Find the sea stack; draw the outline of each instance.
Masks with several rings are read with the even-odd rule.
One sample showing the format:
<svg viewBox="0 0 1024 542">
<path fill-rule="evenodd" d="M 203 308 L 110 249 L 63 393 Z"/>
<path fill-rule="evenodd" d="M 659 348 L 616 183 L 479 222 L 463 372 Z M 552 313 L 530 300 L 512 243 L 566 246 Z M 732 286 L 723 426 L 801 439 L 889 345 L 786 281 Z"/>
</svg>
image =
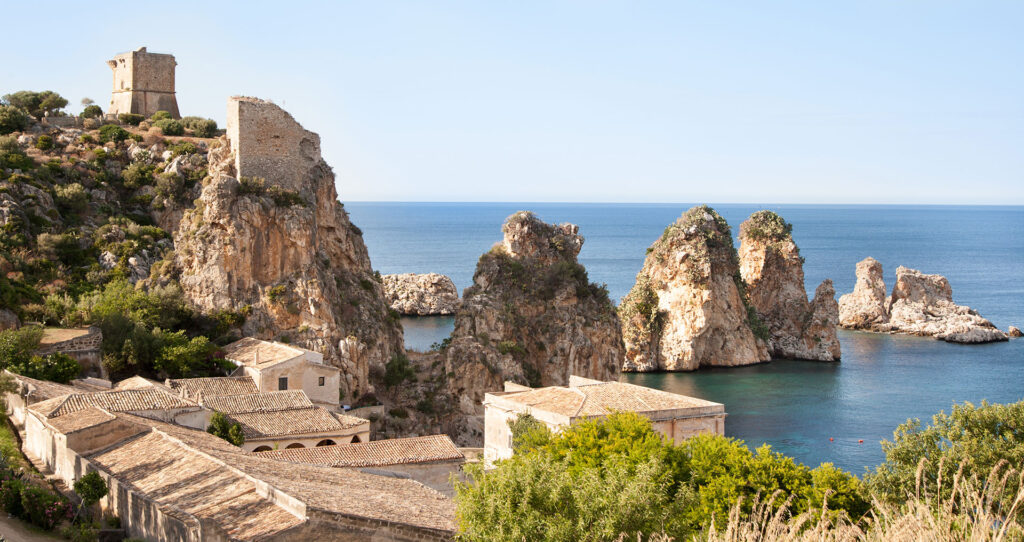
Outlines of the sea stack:
<svg viewBox="0 0 1024 542">
<path fill-rule="evenodd" d="M 804 284 L 803 259 L 792 237 L 792 226 L 774 212 L 765 210 L 753 213 L 740 227 L 740 273 L 747 286 L 748 299 L 769 332 L 768 347 L 770 355 L 775 358 L 827 361 L 837 361 L 841 358 L 840 345 L 836 335 L 839 313 L 832 281 L 827 279 L 818 286 L 813 302 L 808 302 Z"/>
<path fill-rule="evenodd" d="M 641 372 L 665 370 L 672 371 L 689 371 L 708 366 L 742 366 L 770 360 L 766 341 L 769 337 L 755 310 L 748 305 L 729 226 L 719 214 L 708 206 L 697 206 L 684 213 L 648 250 L 645 262 L 630 293 L 622 301 L 619 311 L 626 350 L 624 370 Z"/>
<path fill-rule="evenodd" d="M 845 328 L 878 332 L 899 333 L 934 337 L 948 342 L 963 343 L 982 343 L 1008 340 L 1008 335 L 997 328 L 988 320 L 969 307 L 953 303 L 951 286 L 945 277 L 935 274 L 927 274 L 901 266 L 896 270 L 897 279 L 890 297 L 886 298 L 881 265 L 876 259 L 868 258 L 857 264 L 857 281 L 854 292 L 840 297 L 840 325 Z"/>
<path fill-rule="evenodd" d="M 472 286 L 465 289 L 447 351 L 446 372 L 450 375 L 453 391 L 460 399 L 463 413 L 482 417 L 481 401 L 486 392 L 501 390 L 505 380 L 533 386 L 567 385 L 570 375 L 605 381 L 618 379 L 624 349 L 615 310 L 603 287 L 590 283 L 585 268 L 576 261 L 584 241 L 574 224 L 546 224 L 532 213 L 523 211 L 510 215 L 503 226 L 504 239 L 479 258 Z"/>
<path fill-rule="evenodd" d="M 386 298 L 391 309 L 403 315 L 425 316 L 434 315 L 450 315 L 455 313 L 459 302 L 458 293 L 454 283 L 449 277 L 436 273 L 419 274 L 405 273 L 383 275 L 383 284 Z"/>
<path fill-rule="evenodd" d="M 337 197 L 334 174 L 321 157 L 319 136 L 306 130 L 285 111 L 272 103 L 253 98 L 233 97 L 228 100 L 227 135 L 210 154 L 209 174 L 194 207 L 185 212 L 174 235 L 176 263 L 181 274 L 180 283 L 187 300 L 206 313 L 228 310 L 248 313 L 242 330 L 246 336 L 287 341 L 324 354 L 324 361 L 342 369 L 341 388 L 349 398 L 371 390 L 368 378 L 370 364 L 384 365 L 393 355 L 403 352 L 403 333 L 398 321 L 389 317 L 382 286 L 375 278 L 360 230 L 352 224 Z"/>
</svg>

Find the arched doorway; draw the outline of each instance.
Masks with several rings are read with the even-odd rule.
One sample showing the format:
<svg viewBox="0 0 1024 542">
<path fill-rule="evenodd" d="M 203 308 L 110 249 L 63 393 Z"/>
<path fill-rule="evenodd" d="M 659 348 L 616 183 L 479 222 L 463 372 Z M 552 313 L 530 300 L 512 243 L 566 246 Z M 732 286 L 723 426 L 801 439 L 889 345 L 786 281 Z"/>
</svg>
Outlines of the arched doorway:
<svg viewBox="0 0 1024 542">
<path fill-rule="evenodd" d="M 287 446 L 286 449 L 294 449 L 305 448 L 304 444 L 298 443 L 292 443 Z"/>
<path fill-rule="evenodd" d="M 360 437 L 357 435 L 355 435 L 350 442 L 353 443 L 360 443 L 361 441 Z"/>
<path fill-rule="evenodd" d="M 317 447 L 334 445 L 337 443 L 336 442 L 330 439 L 324 439 L 316 444 Z"/>
<path fill-rule="evenodd" d="M 254 449 L 253 452 L 259 452 L 270 451 L 273 449 L 269 446 L 263 445 Z"/>
</svg>

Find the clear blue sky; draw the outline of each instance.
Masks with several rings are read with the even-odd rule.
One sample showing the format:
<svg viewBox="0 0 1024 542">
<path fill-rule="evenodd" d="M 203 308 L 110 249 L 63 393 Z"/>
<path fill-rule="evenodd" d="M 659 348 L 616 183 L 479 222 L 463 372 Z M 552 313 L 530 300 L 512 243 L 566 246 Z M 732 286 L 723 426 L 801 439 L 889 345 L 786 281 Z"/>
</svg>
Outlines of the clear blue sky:
<svg viewBox="0 0 1024 542">
<path fill-rule="evenodd" d="M 143 45 L 177 55 L 177 95 L 182 114 L 209 116 L 223 124 L 227 95 L 246 94 L 274 100 L 322 138 L 325 157 L 336 170 L 341 200 L 454 201 L 554 201 L 832 203 L 1024 203 L 1024 2 L 866 2 L 358 2 L 246 2 L 175 2 L 3 3 L 6 53 L 0 61 L 0 93 L 23 89 L 55 89 L 76 104 L 87 95 L 106 108 L 111 82 L 108 57 Z"/>
</svg>

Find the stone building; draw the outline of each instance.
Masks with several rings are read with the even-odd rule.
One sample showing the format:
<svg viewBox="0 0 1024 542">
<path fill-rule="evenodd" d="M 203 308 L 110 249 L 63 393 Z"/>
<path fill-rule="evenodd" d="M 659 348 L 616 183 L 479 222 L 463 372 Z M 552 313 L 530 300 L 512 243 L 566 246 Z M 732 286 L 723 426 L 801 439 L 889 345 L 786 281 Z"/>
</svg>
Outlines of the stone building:
<svg viewBox="0 0 1024 542">
<path fill-rule="evenodd" d="M 144 46 L 134 51 L 119 54 L 107 62 L 113 73 L 113 83 L 111 103 L 107 113 L 114 115 L 125 113 L 141 114 L 147 117 L 158 111 L 167 111 L 173 118 L 181 118 L 175 96 L 175 72 L 176 62 L 173 55 L 148 52 Z"/>
<path fill-rule="evenodd" d="M 312 402 L 334 409 L 340 404 L 340 370 L 335 367 L 323 364 L 323 354 L 317 352 L 273 341 L 266 341 L 248 337 L 224 346 L 224 357 L 238 366 L 232 376 L 247 376 L 251 378 L 260 392 L 292 390 L 303 390 Z"/>
<path fill-rule="evenodd" d="M 288 449 L 257 452 L 256 455 L 280 461 L 320 465 L 338 468 L 362 469 L 366 472 L 380 473 L 411 478 L 448 496 L 453 496 L 454 491 L 449 481 L 452 474 L 458 475 L 467 459 L 447 435 L 429 435 L 427 436 L 391 439 L 345 445 L 339 445 L 300 449 Z"/>
<path fill-rule="evenodd" d="M 45 328 L 39 346 L 35 354 L 42 356 L 54 353 L 64 353 L 78 361 L 82 368 L 82 374 L 88 376 L 106 378 L 106 371 L 102 364 L 101 345 L 103 336 L 101 330 L 95 326 L 85 328 Z"/>
<path fill-rule="evenodd" d="M 361 540 L 422 541 L 452 540 L 455 529 L 454 504 L 451 499 L 413 480 L 303 463 L 287 463 L 245 452 L 208 433 L 145 417 L 90 405 L 71 414 L 49 419 L 30 409 L 29 417 L 36 421 L 26 426 L 26 443 L 41 443 L 28 452 L 44 451 L 38 458 L 69 486 L 86 473 L 95 471 L 106 481 L 110 493 L 98 503 L 107 513 L 118 517 L 130 537 L 151 540 L 171 540 L 192 542 L 336 540 L 350 542 Z"/>
<path fill-rule="evenodd" d="M 286 111 L 269 102 L 257 98 L 234 96 L 228 100 L 226 133 L 235 159 L 235 170 L 238 177 L 261 177 L 289 190 L 302 192 L 310 164 L 320 160 L 320 138 L 316 133 L 306 130 Z"/>
<path fill-rule="evenodd" d="M 483 402 L 485 409 L 485 437 L 484 458 L 487 463 L 512 457 L 512 435 L 508 422 L 523 414 L 529 414 L 556 432 L 578 421 L 602 417 L 614 412 L 634 412 L 651 419 L 654 429 L 677 443 L 696 434 L 706 433 L 723 435 L 726 414 L 723 404 L 620 382 L 605 382 L 583 378 L 574 375 L 569 378 L 569 385 L 533 388 L 506 382 L 505 391 L 486 394 Z"/>
</svg>

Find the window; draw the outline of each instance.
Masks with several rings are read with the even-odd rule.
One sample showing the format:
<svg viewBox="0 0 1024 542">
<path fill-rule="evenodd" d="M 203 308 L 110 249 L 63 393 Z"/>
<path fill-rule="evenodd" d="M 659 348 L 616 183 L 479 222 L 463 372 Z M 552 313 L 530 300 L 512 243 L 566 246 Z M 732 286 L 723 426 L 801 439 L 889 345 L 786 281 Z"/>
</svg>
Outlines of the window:
<svg viewBox="0 0 1024 542">
<path fill-rule="evenodd" d="M 294 449 L 305 448 L 304 444 L 298 443 L 293 443 L 286 446 L 286 449 Z"/>
<path fill-rule="evenodd" d="M 280 377 L 278 380 L 278 389 L 281 390 L 287 390 L 288 388 L 288 378 L 286 377 Z"/>
<path fill-rule="evenodd" d="M 317 447 L 326 446 L 336 445 L 335 441 L 331 439 L 324 439 L 316 444 Z"/>
<path fill-rule="evenodd" d="M 354 435 L 350 442 L 351 443 L 360 443 L 361 441 L 361 440 L 358 435 Z"/>
<path fill-rule="evenodd" d="M 322 387 L 323 386 L 325 385 L 325 377 L 321 376 L 318 380 L 318 385 Z"/>
<path fill-rule="evenodd" d="M 263 445 L 254 449 L 253 452 L 256 452 L 271 451 L 271 447 L 269 446 Z"/>
</svg>

